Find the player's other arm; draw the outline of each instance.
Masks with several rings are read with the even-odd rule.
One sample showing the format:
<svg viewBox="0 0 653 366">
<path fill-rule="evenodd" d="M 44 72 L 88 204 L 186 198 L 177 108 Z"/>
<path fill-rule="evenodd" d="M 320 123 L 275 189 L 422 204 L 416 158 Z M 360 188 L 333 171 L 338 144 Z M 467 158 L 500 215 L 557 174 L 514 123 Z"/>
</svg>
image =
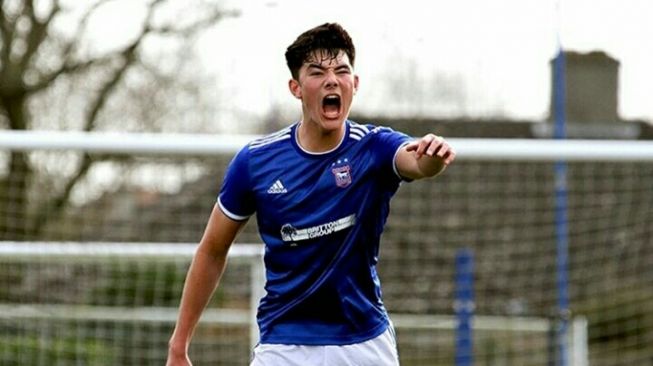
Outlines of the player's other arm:
<svg viewBox="0 0 653 366">
<path fill-rule="evenodd" d="M 433 134 L 428 134 L 409 143 L 400 149 L 396 156 L 395 162 L 397 169 L 401 176 L 412 180 L 435 176 L 443 171 L 450 164 L 454 161 L 456 155 L 454 150 L 447 141 L 440 137 Z"/>
<path fill-rule="evenodd" d="M 243 227 L 246 221 L 235 221 L 227 217 L 216 203 L 211 214 L 204 233 L 193 259 L 187 275 L 182 295 L 178 318 L 175 329 L 169 342 L 168 359 L 167 366 L 190 365 L 190 361 L 188 357 L 188 348 L 195 328 L 202 312 L 208 303 L 214 291 L 218 284 L 226 265 L 228 251 L 239 230 Z"/>
</svg>

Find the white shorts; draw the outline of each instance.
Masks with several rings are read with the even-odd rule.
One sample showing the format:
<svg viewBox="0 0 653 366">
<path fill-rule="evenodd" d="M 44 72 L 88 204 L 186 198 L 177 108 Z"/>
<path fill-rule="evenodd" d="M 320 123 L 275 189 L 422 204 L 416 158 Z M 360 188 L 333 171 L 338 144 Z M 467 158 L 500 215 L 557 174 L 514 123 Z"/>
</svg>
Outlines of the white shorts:
<svg viewBox="0 0 653 366">
<path fill-rule="evenodd" d="M 399 366 L 397 347 L 393 329 L 390 325 L 385 332 L 373 339 L 356 344 L 340 346 L 317 346 L 270 344 L 260 344 L 254 349 L 253 358 L 250 366 Z"/>
</svg>

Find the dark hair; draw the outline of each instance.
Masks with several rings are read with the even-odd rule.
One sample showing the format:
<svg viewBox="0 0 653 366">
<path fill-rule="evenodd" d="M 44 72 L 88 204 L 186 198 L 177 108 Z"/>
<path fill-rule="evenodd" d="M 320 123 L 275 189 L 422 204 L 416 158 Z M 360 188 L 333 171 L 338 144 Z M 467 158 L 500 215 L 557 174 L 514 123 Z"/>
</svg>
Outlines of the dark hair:
<svg viewBox="0 0 653 366">
<path fill-rule="evenodd" d="M 354 66 L 355 58 L 355 48 L 351 38 L 344 28 L 337 23 L 326 23 L 309 30 L 301 34 L 287 49 L 285 55 L 287 65 L 294 79 L 298 79 L 299 70 L 304 63 L 308 61 L 315 51 L 322 50 L 326 52 L 325 56 L 332 58 L 336 58 L 340 51 L 345 52 L 352 66 Z"/>
</svg>

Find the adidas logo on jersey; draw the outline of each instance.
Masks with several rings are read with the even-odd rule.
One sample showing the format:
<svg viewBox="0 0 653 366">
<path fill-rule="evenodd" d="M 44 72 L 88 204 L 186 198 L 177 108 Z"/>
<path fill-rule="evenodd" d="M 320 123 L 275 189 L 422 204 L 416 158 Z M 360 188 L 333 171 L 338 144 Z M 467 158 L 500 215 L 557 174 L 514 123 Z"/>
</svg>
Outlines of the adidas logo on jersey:
<svg viewBox="0 0 653 366">
<path fill-rule="evenodd" d="M 273 185 L 268 188 L 267 193 L 270 194 L 276 194 L 287 193 L 287 189 L 285 188 L 280 180 L 276 180 Z"/>
</svg>

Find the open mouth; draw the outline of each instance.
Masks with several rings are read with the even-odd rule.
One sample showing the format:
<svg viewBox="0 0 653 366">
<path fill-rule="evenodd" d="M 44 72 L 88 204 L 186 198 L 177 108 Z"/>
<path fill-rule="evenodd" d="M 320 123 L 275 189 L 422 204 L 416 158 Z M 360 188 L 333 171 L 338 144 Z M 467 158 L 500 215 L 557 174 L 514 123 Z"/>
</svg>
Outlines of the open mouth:
<svg viewBox="0 0 653 366">
<path fill-rule="evenodd" d="M 339 114 L 341 103 L 340 96 L 335 94 L 331 94 L 324 97 L 322 103 L 322 107 L 324 115 L 329 118 L 336 118 Z"/>
</svg>

